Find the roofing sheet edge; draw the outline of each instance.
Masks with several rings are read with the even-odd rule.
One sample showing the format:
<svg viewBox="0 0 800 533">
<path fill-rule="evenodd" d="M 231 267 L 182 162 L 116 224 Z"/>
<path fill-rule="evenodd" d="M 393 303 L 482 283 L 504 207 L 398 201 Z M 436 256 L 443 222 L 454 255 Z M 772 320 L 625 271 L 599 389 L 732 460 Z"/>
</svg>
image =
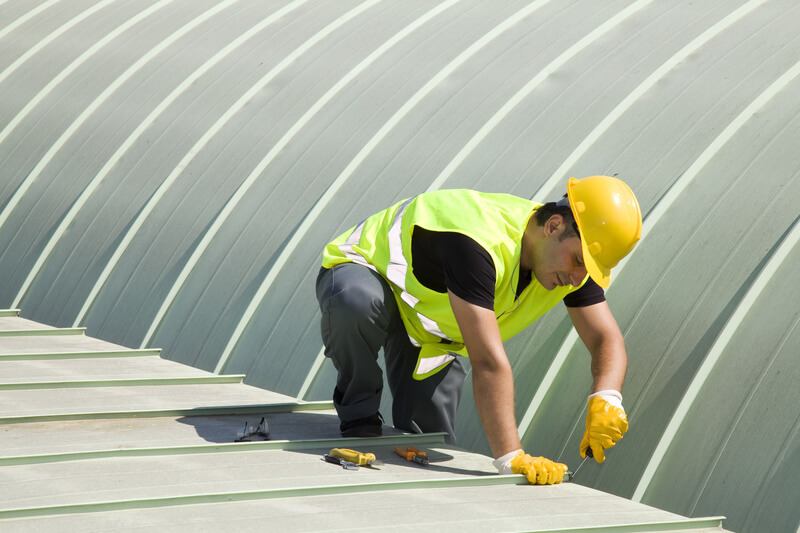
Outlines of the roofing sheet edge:
<svg viewBox="0 0 800 533">
<path fill-rule="evenodd" d="M 581 532 L 588 533 L 594 532 L 597 533 L 605 532 L 624 533 L 669 532 L 704 529 L 714 529 L 722 527 L 722 521 L 726 518 L 721 516 L 709 517 L 688 518 L 684 520 L 676 521 L 649 522 L 645 523 L 606 526 L 593 526 L 578 528 L 535 530 L 535 533 Z"/>
<path fill-rule="evenodd" d="M 320 448 L 341 447 L 351 441 L 357 441 L 359 447 L 402 445 L 427 445 L 444 443 L 445 433 L 428 433 L 424 434 L 408 434 L 368 438 L 350 439 L 339 438 L 329 439 L 286 440 L 222 443 L 199 445 L 173 446 L 140 448 L 115 449 L 22 456 L 0 457 L 0 466 L 46 463 L 103 458 L 194 454 L 239 451 L 257 451 L 276 450 L 280 451 L 301 450 Z"/>
<path fill-rule="evenodd" d="M 4 354 L 0 354 L 0 360 L 36 360 L 59 359 L 109 358 L 128 357 L 147 357 L 151 356 L 160 357 L 161 349 L 143 349 L 141 350 L 122 350 L 98 351 L 58 352 L 28 353 Z"/>
<path fill-rule="evenodd" d="M 270 414 L 303 411 L 328 410 L 333 409 L 333 401 L 317 401 L 317 402 L 240 405 L 201 407 L 189 408 L 95 412 L 14 416 L 0 418 L 0 424 L 14 424 L 36 422 L 132 418 L 142 418 L 192 416 L 239 415 L 250 414 Z"/>
<path fill-rule="evenodd" d="M 244 374 L 232 374 L 228 375 L 197 376 L 187 377 L 144 378 L 122 379 L 88 380 L 54 381 L 26 382 L 0 383 L 0 390 L 56 389 L 67 388 L 112 387 L 127 386 L 161 386 L 195 384 L 206 384 L 210 383 L 219 384 L 242 383 L 245 376 Z"/>
<path fill-rule="evenodd" d="M 40 329 L 18 330 L 0 330 L 0 337 L 25 336 L 43 336 L 66 335 L 84 335 L 86 328 L 82 327 L 80 328 L 62 328 Z"/>
<path fill-rule="evenodd" d="M 73 514 L 184 505 L 270 499 L 278 498 L 303 497 L 397 490 L 454 488 L 463 487 L 509 485 L 527 485 L 528 481 L 524 475 L 499 475 L 495 476 L 465 476 L 457 478 L 417 480 L 321 486 L 315 486 L 232 492 L 221 492 L 156 498 L 123 500 L 0 510 L 0 520 L 4 519 L 66 514 Z"/>
</svg>

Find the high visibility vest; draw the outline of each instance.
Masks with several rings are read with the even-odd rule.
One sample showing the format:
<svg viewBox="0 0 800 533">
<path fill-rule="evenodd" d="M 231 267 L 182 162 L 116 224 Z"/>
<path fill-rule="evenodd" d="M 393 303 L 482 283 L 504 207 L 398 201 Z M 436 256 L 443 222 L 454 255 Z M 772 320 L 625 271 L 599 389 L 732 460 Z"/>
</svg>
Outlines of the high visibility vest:
<svg viewBox="0 0 800 533">
<path fill-rule="evenodd" d="M 543 315 L 577 287 L 568 286 L 547 290 L 532 276 L 531 282 L 517 298 L 516 291 L 519 278 L 522 237 L 531 216 L 540 205 L 529 200 L 505 194 L 481 193 L 469 190 L 439 190 L 426 193 L 400 202 L 370 217 L 341 235 L 325 247 L 322 266 L 328 268 L 347 262 L 361 264 L 377 272 L 388 281 L 395 295 L 401 316 L 412 344 L 421 348 L 413 378 L 420 381 L 438 372 L 457 356 L 469 356 L 450 304 L 448 294 L 434 291 L 422 285 L 412 273 L 411 239 L 415 226 L 434 231 L 458 232 L 471 238 L 486 250 L 492 258 L 496 272 L 494 309 L 502 339 L 506 341 Z"/>
</svg>

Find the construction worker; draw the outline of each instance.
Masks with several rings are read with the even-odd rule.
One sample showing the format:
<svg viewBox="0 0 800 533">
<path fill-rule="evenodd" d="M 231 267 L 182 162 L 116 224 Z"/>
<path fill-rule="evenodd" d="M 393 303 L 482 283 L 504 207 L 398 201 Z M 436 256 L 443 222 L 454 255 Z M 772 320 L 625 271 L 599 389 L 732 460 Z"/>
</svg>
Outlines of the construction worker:
<svg viewBox="0 0 800 533">
<path fill-rule="evenodd" d="M 641 216 L 637 200 L 629 187 L 620 180 L 602 175 L 570 180 L 563 200 L 542 205 L 516 196 L 461 190 L 436 190 L 400 202 L 366 219 L 327 245 L 317 283 L 325 355 L 331 359 L 339 374 L 333 396 L 343 437 L 381 436 L 382 418 L 378 412 L 384 379 L 376 358 L 383 347 L 388 384 L 393 397 L 392 412 L 394 427 L 411 432 L 447 432 L 447 443 L 455 443 L 454 420 L 466 374 L 462 360 L 469 355 L 475 403 L 500 473 L 524 473 L 533 484 L 561 483 L 567 466 L 544 458 L 531 456 L 523 452 L 515 420 L 512 370 L 502 344 L 563 300 L 578 334 L 591 354 L 593 386 L 580 453 L 584 458 L 589 447 L 598 463 L 628 428 L 620 396 L 628 361 L 622 336 L 606 302 L 603 289 L 608 287 L 611 269 L 633 249 L 641 234 Z"/>
</svg>

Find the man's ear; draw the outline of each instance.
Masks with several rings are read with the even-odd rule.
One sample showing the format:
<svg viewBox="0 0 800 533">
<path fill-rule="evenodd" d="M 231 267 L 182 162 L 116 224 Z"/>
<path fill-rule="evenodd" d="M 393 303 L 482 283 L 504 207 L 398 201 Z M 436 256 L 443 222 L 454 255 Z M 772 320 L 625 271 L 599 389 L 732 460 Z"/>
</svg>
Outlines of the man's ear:
<svg viewBox="0 0 800 533">
<path fill-rule="evenodd" d="M 563 232 L 565 222 L 563 216 L 558 214 L 553 214 L 547 221 L 544 227 L 545 234 L 548 236 L 557 235 Z"/>
</svg>

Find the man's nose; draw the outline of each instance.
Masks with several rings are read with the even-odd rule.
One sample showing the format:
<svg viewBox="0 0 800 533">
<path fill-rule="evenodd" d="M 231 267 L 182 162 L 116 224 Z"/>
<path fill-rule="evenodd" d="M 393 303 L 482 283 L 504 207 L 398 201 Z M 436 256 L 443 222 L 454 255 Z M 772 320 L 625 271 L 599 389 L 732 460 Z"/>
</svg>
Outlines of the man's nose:
<svg viewBox="0 0 800 533">
<path fill-rule="evenodd" d="M 583 281 L 587 274 L 587 271 L 585 267 L 580 267 L 573 270 L 570 274 L 570 281 L 571 285 L 577 287 Z"/>
</svg>

